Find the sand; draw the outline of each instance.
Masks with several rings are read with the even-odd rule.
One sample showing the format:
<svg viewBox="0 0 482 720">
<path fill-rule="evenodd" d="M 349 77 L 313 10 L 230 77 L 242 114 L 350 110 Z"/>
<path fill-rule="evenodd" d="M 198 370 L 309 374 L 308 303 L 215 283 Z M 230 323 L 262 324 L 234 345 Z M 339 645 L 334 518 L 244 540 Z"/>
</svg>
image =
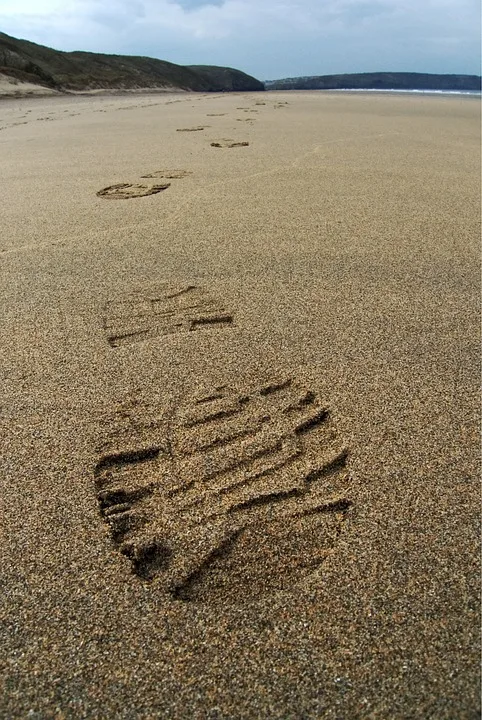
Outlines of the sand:
<svg viewBox="0 0 482 720">
<path fill-rule="evenodd" d="M 480 125 L 478 100 L 452 97 L 296 92 L 289 93 L 9 99 L 0 101 L 2 358 L 1 466 L 2 498 L 1 718 L 479 718 L 478 570 Z M 96 193 L 122 184 L 123 191 L 105 198 Z"/>
<path fill-rule="evenodd" d="M 58 91 L 51 88 L 20 80 L 4 73 L 0 72 L 0 97 L 14 97 L 19 98 L 33 96 L 48 96 L 59 95 Z"/>
</svg>

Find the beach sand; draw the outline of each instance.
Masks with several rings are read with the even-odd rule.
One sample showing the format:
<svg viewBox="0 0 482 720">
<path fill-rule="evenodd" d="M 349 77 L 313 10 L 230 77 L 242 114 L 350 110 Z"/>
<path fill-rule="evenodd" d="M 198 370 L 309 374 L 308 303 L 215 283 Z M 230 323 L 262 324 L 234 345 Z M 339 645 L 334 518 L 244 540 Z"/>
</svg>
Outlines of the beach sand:
<svg viewBox="0 0 482 720">
<path fill-rule="evenodd" d="M 458 718 L 479 718 L 479 665 L 478 604 L 480 104 L 472 98 L 307 92 L 207 95 L 190 94 L 9 99 L 0 101 L 2 358 L 1 469 L 2 494 L 0 714 L 1 718 Z"/>
</svg>

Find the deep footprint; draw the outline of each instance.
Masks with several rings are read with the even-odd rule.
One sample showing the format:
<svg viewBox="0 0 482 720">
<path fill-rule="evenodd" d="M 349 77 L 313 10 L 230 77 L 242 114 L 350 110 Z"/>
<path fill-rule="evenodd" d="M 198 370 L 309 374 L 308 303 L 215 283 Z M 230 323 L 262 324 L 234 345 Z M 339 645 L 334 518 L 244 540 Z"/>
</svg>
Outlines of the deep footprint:
<svg viewBox="0 0 482 720">
<path fill-rule="evenodd" d="M 133 571 L 144 580 L 155 580 L 161 588 L 179 599 L 230 602 L 291 587 L 319 567 L 334 550 L 350 510 L 347 451 L 337 435 L 328 410 L 315 393 L 289 379 L 274 381 L 254 388 L 214 387 L 199 395 L 187 397 L 175 410 L 158 406 L 144 390 L 120 405 L 107 424 L 109 431 L 103 439 L 100 458 L 94 471 L 100 509 L 119 551 L 131 560 Z"/>
</svg>

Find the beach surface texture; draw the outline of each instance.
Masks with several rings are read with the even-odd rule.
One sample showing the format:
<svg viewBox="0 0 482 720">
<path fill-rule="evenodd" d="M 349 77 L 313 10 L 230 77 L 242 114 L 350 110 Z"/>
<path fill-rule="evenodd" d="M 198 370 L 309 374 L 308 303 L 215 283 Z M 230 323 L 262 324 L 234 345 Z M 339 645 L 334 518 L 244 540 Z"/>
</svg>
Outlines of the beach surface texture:
<svg viewBox="0 0 482 720">
<path fill-rule="evenodd" d="M 118 718 L 278 718 L 475 720 L 479 715 L 479 363 L 480 101 L 469 97 L 306 92 L 198 95 L 182 93 L 4 99 L 0 102 L 1 201 L 0 206 L 1 336 L 1 681 L 0 718 Z"/>
</svg>

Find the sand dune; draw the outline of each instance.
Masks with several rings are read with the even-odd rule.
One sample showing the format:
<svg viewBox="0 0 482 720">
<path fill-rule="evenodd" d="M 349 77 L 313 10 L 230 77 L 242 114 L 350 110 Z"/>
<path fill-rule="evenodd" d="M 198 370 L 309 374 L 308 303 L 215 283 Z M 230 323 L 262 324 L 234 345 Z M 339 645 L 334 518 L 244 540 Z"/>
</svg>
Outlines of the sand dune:
<svg viewBox="0 0 482 720">
<path fill-rule="evenodd" d="M 57 91 L 47 87 L 33 83 L 22 81 L 0 72 L 0 97 L 3 96 L 9 97 L 10 96 L 18 97 L 33 96 L 38 95 L 42 96 L 59 95 Z"/>
</svg>

